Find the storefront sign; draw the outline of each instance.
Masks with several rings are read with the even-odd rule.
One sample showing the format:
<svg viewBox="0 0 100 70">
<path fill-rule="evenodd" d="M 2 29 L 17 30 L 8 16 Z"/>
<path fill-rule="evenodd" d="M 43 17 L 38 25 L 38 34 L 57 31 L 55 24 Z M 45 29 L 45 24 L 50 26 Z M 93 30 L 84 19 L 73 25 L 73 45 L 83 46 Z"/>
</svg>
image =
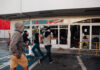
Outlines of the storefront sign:
<svg viewBox="0 0 100 70">
<path fill-rule="evenodd" d="M 50 20 L 32 20 L 32 24 L 55 24 L 63 22 L 63 19 L 54 19 Z"/>
</svg>

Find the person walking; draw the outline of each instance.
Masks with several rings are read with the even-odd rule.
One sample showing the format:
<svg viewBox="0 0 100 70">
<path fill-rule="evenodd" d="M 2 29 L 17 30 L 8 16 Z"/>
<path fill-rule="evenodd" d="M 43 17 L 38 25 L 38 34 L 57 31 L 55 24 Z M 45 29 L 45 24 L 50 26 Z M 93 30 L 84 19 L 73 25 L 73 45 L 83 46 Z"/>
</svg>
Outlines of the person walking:
<svg viewBox="0 0 100 70">
<path fill-rule="evenodd" d="M 51 43 L 51 39 L 53 39 L 53 33 L 51 32 L 49 27 L 47 27 L 46 32 L 44 34 L 44 42 L 45 48 L 47 51 L 47 56 L 49 59 L 49 63 L 52 63 L 53 61 L 53 59 L 51 57 L 51 46 L 52 48 Z"/>
<path fill-rule="evenodd" d="M 10 70 L 15 70 L 18 64 L 22 66 L 24 69 L 24 70 L 28 70 L 28 62 L 26 56 L 22 53 L 24 52 L 23 47 L 23 39 L 22 34 L 24 30 L 24 23 L 16 23 L 15 26 L 15 31 L 11 39 L 10 45 L 10 49 L 9 47 L 11 55 L 10 56 L 11 62 L 10 66 Z"/>
</svg>

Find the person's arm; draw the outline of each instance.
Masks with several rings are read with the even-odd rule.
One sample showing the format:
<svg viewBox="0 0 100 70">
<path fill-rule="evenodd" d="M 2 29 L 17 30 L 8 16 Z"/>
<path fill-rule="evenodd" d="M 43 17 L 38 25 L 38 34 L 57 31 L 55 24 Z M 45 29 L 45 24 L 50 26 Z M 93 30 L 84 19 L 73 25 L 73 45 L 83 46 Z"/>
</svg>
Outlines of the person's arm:
<svg viewBox="0 0 100 70">
<path fill-rule="evenodd" d="M 44 37 L 40 34 L 38 35 L 40 39 L 40 43 L 42 43 L 42 37 Z"/>
<path fill-rule="evenodd" d="M 41 34 L 39 34 L 39 38 L 42 39 L 43 35 Z"/>
<path fill-rule="evenodd" d="M 14 33 L 14 34 L 11 40 L 10 45 L 10 50 L 13 55 L 14 53 L 14 55 L 19 57 L 20 55 L 17 48 L 17 44 L 21 36 L 22 35 L 18 32 Z"/>
</svg>

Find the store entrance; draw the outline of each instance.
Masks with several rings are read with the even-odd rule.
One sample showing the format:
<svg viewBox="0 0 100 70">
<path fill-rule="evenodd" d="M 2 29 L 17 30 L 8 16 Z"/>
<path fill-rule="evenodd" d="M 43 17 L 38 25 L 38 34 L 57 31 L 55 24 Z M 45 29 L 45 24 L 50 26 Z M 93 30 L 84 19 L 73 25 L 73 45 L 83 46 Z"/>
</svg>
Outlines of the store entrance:
<svg viewBox="0 0 100 70">
<path fill-rule="evenodd" d="M 71 25 L 70 32 L 71 30 L 71 39 L 70 44 L 71 42 L 71 48 L 78 48 L 80 40 L 80 25 Z"/>
<path fill-rule="evenodd" d="M 40 28 L 40 33 L 42 36 L 45 31 L 47 27 L 50 27 L 50 29 L 52 33 L 54 38 L 52 40 L 51 38 L 51 43 L 54 48 L 68 48 L 68 25 L 47 25 L 49 26 L 45 25 L 41 25 Z M 44 46 L 43 39 L 41 39 L 42 41 L 41 46 Z"/>
</svg>

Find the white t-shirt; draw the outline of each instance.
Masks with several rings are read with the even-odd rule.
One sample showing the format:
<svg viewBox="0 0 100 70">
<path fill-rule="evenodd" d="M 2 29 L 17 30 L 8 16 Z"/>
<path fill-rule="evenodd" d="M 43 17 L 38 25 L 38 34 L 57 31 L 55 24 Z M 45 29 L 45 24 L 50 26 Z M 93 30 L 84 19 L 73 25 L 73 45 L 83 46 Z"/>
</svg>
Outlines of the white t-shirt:
<svg viewBox="0 0 100 70">
<path fill-rule="evenodd" d="M 51 45 L 51 36 L 53 36 L 53 33 L 51 31 L 50 36 L 49 34 L 46 38 L 44 33 L 44 40 L 43 38 L 44 45 Z"/>
</svg>

